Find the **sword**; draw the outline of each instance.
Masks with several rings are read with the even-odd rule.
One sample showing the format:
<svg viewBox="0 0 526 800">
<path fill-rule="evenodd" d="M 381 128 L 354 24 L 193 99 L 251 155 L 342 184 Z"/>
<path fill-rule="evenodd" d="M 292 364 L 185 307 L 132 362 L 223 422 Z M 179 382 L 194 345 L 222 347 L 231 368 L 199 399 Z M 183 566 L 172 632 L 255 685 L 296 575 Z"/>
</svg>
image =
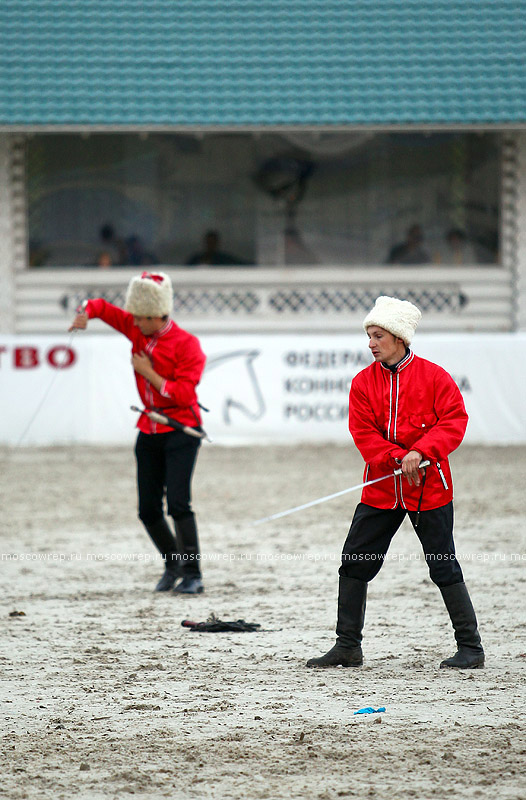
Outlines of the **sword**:
<svg viewBox="0 0 526 800">
<path fill-rule="evenodd" d="M 210 440 L 204 430 L 199 430 L 183 424 L 166 415 L 154 410 L 142 409 L 136 406 L 130 406 L 131 410 L 145 415 L 155 422 L 171 427 L 195 438 Z"/>
<path fill-rule="evenodd" d="M 288 515 L 339 497 L 348 493 L 361 489 L 389 478 L 395 477 L 402 474 L 402 469 L 400 468 L 391 473 L 369 481 L 364 482 L 341 491 L 309 502 L 282 512 L 279 512 L 261 519 L 256 520 L 251 524 L 257 525 L 286 516 Z M 419 469 L 423 469 L 429 466 L 431 462 L 428 459 L 419 463 Z"/>
</svg>

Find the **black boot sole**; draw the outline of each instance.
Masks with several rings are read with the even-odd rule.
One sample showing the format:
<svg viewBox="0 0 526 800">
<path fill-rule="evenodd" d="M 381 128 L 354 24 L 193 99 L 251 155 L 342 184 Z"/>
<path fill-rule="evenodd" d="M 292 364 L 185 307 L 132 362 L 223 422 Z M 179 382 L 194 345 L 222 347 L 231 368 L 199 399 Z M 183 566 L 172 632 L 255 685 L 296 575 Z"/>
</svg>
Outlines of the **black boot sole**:
<svg viewBox="0 0 526 800">
<path fill-rule="evenodd" d="M 306 668 L 314 668 L 323 669 L 341 666 L 344 668 L 355 668 L 363 666 L 363 658 L 361 655 L 361 648 L 358 648 L 358 652 L 354 655 L 350 655 L 349 651 L 344 651 L 340 650 L 341 655 L 338 655 L 337 649 L 333 647 L 333 650 L 318 658 L 310 659 L 306 664 Z"/>
</svg>

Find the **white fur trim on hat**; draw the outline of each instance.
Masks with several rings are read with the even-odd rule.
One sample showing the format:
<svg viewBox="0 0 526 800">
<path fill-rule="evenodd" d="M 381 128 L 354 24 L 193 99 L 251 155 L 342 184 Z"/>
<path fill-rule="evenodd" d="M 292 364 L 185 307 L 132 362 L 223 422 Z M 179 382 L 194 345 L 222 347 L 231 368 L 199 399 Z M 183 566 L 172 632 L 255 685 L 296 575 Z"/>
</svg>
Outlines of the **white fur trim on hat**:
<svg viewBox="0 0 526 800">
<path fill-rule="evenodd" d="M 125 309 L 135 316 L 156 317 L 162 317 L 170 314 L 173 307 L 173 292 L 171 280 L 168 275 L 162 272 L 144 272 L 139 276 L 135 277 L 130 281 L 127 291 L 125 303 Z"/>
<path fill-rule="evenodd" d="M 406 345 L 410 344 L 421 316 L 420 310 L 413 304 L 407 301 L 387 296 L 381 296 L 376 299 L 375 305 L 364 319 L 363 326 L 366 333 L 370 326 L 378 326 L 384 329 L 403 340 Z"/>
</svg>

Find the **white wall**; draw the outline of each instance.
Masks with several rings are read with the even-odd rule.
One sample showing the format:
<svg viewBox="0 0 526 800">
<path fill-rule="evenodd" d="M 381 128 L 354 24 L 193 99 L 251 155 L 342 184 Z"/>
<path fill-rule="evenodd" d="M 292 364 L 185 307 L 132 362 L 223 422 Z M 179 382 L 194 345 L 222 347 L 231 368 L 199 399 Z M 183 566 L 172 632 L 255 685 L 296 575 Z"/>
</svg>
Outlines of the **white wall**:
<svg viewBox="0 0 526 800">
<path fill-rule="evenodd" d="M 242 334 L 235 336 L 204 335 L 200 340 L 209 360 L 199 392 L 200 401 L 210 409 L 203 422 L 212 440 L 219 444 L 260 443 L 292 443 L 302 441 L 351 441 L 347 428 L 348 385 L 353 376 L 370 362 L 365 335 L 268 335 Z M 136 415 L 130 411 L 130 405 L 139 403 L 129 359 L 129 343 L 122 336 L 80 333 L 70 336 L 0 336 L 0 443 L 12 445 L 48 445 L 72 442 L 99 444 L 125 444 L 134 441 Z M 455 378 L 462 389 L 470 418 L 466 442 L 487 444 L 526 444 L 526 373 L 522 367 L 526 334 L 420 334 L 414 339 L 414 352 L 444 366 Z M 65 356 L 73 363 L 58 370 Z"/>
<path fill-rule="evenodd" d="M 14 294 L 13 243 L 12 237 L 13 223 L 10 166 L 10 137 L 6 134 L 0 134 L 0 333 L 6 333 L 14 330 Z"/>
<path fill-rule="evenodd" d="M 517 153 L 516 186 L 516 217 L 515 222 L 516 244 L 516 261 L 517 267 L 515 294 L 517 330 L 526 331 L 526 132 L 516 135 Z"/>
</svg>

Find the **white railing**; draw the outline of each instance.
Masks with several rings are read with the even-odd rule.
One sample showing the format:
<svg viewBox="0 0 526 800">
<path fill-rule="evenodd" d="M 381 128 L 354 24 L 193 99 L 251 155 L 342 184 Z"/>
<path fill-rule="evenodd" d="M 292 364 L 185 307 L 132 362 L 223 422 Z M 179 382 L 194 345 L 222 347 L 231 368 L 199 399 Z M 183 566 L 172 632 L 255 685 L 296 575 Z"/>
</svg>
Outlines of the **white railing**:
<svg viewBox="0 0 526 800">
<path fill-rule="evenodd" d="M 512 313 L 513 285 L 511 273 L 503 268 L 481 266 L 465 267 L 376 267 L 318 268 L 187 268 L 155 267 L 170 273 L 174 287 L 174 317 L 180 325 L 196 333 L 274 332 L 287 331 L 308 332 L 359 331 L 365 315 L 379 294 L 391 294 L 414 302 L 423 310 L 422 331 L 509 331 L 513 329 Z M 127 283 L 140 270 L 127 268 L 103 270 L 85 268 L 34 269 L 19 272 L 15 279 L 15 333 L 63 333 L 80 302 L 87 297 L 102 296 L 118 305 L 123 305 Z M 102 332 L 106 326 L 95 322 L 89 329 Z"/>
</svg>

